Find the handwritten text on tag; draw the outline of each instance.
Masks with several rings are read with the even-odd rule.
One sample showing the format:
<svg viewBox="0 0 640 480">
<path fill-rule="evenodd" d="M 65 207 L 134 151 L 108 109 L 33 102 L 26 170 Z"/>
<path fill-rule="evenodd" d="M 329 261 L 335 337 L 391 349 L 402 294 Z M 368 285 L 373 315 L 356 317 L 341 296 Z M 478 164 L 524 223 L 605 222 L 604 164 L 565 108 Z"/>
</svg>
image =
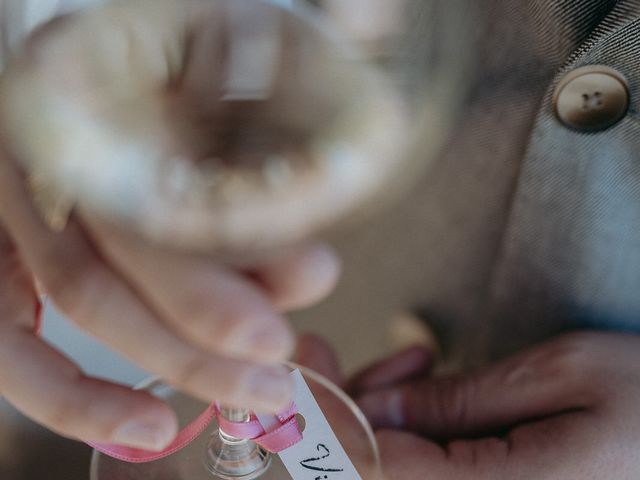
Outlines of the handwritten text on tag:
<svg viewBox="0 0 640 480">
<path fill-rule="evenodd" d="M 294 370 L 291 374 L 294 380 L 296 392 L 294 399 L 300 414 L 304 417 L 306 425 L 302 441 L 279 454 L 282 461 L 294 480 L 362 480 L 331 427 L 299 370 Z M 266 428 L 271 421 L 268 415 L 264 416 L 259 415 L 259 420 Z"/>
</svg>

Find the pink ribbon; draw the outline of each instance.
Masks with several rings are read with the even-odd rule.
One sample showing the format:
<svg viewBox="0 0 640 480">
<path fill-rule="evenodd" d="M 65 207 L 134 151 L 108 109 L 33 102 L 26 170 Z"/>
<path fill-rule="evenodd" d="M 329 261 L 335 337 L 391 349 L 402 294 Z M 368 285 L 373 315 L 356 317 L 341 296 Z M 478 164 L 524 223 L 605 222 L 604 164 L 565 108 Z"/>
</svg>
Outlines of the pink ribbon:
<svg viewBox="0 0 640 480">
<path fill-rule="evenodd" d="M 273 428 L 267 433 L 255 414 L 251 416 L 248 422 L 231 422 L 222 416 L 216 406 L 218 424 L 222 431 L 233 437 L 252 440 L 266 450 L 272 453 L 278 453 L 285 450 L 301 441 L 303 437 L 296 418 L 298 411 L 297 406 L 292 402 L 287 410 L 276 415 L 277 420 L 275 428 Z"/>
<path fill-rule="evenodd" d="M 187 446 L 206 430 L 212 420 L 216 415 L 217 410 L 214 404 L 207 409 L 191 423 L 181 430 L 172 443 L 165 449 L 159 452 L 155 452 L 119 445 L 95 442 L 85 442 L 98 451 L 110 457 L 129 463 L 144 463 L 156 461 L 171 455 L 179 451 Z"/>
<path fill-rule="evenodd" d="M 165 450 L 158 452 L 153 452 L 125 446 L 94 442 L 86 443 L 103 454 L 122 461 L 132 463 L 146 463 L 162 459 L 179 451 L 187 446 L 206 430 L 213 418 L 217 418 L 219 427 L 227 434 L 235 438 L 252 440 L 270 453 L 278 453 L 291 447 L 303 439 L 302 433 L 296 420 L 297 408 L 293 402 L 285 412 L 277 415 L 279 425 L 267 433 L 255 415 L 251 415 L 249 422 L 232 422 L 224 418 L 221 414 L 217 404 L 212 404 L 197 418 L 180 432 L 174 440 Z"/>
<path fill-rule="evenodd" d="M 248 422 L 232 422 L 226 419 L 221 413 L 217 403 L 213 403 L 200 415 L 192 422 L 180 431 L 172 443 L 165 449 L 159 452 L 155 452 L 119 445 L 96 442 L 85 442 L 96 450 L 110 457 L 129 463 L 146 463 L 162 459 L 175 453 L 186 447 L 208 428 L 212 420 L 216 418 L 219 426 L 225 433 L 233 437 L 253 441 L 270 453 L 278 453 L 285 450 L 298 443 L 304 438 L 296 419 L 298 409 L 293 401 L 290 405 L 285 411 L 275 415 L 277 421 L 274 428 L 267 432 L 256 416 L 252 414 Z M 41 335 L 43 306 L 38 300 L 35 307 L 35 321 L 34 330 L 37 335 Z"/>
</svg>

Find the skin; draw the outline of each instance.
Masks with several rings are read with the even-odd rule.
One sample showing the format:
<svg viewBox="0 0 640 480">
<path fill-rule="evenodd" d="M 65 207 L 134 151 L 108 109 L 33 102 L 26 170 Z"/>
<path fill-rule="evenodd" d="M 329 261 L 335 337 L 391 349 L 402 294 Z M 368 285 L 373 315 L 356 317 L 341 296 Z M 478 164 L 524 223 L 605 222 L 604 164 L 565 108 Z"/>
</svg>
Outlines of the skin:
<svg viewBox="0 0 640 480">
<path fill-rule="evenodd" d="M 423 364 L 404 353 L 383 362 L 356 377 L 356 398 L 378 432 L 378 436 L 386 478 L 390 480 L 412 478 L 440 480 L 474 479 L 501 480 L 523 479 L 532 480 L 637 479 L 640 466 L 635 450 L 640 440 L 637 402 L 640 397 L 640 382 L 637 365 L 640 360 L 640 338 L 634 335 L 584 332 L 559 337 L 476 372 L 454 377 L 429 378 Z M 303 345 L 302 356 L 334 378 L 343 381 L 327 346 L 316 339 L 307 339 Z M 421 378 L 406 379 L 408 372 Z"/>
<path fill-rule="evenodd" d="M 292 393 L 286 372 L 273 364 L 289 357 L 295 341 L 282 312 L 312 304 L 333 288 L 340 266 L 331 250 L 322 245 L 307 245 L 260 260 L 249 271 L 232 269 L 209 259 L 148 246 L 136 238 L 105 231 L 111 245 L 107 254 L 83 224 L 73 219 L 62 233 L 50 231 L 33 208 L 24 189 L 18 170 L 10 159 L 0 156 L 0 246 L 0 393 L 25 414 L 62 435 L 75 439 L 109 441 L 155 450 L 161 449 L 173 439 L 177 430 L 175 415 L 168 407 L 144 394 L 83 376 L 78 367 L 36 337 L 34 332 L 36 295 L 33 276 L 38 278 L 39 286 L 73 322 L 136 363 L 198 397 L 263 410 L 282 408 Z"/>
</svg>

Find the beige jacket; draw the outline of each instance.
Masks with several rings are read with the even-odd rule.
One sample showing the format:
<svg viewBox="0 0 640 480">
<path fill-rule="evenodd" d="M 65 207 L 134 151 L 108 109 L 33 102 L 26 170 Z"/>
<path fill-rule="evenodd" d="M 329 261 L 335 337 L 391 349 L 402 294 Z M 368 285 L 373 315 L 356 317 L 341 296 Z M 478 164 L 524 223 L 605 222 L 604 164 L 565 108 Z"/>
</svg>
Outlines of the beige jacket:
<svg viewBox="0 0 640 480">
<path fill-rule="evenodd" d="M 344 280 L 331 300 L 303 317 L 314 330 L 342 332 L 333 338 L 351 362 L 364 351 L 367 357 L 378 357 L 387 347 L 386 321 L 399 309 L 418 308 L 440 336 L 451 358 L 473 363 L 501 356 L 567 330 L 582 328 L 640 330 L 640 123 L 637 112 L 640 99 L 640 1 L 630 0 L 482 0 L 482 17 L 476 21 L 476 69 L 463 111 L 446 150 L 431 166 L 410 196 L 366 228 L 344 234 L 339 243 L 346 258 Z M 630 109 L 624 118 L 609 130 L 593 133 L 568 129 L 556 119 L 552 94 L 565 75 L 579 67 L 594 64 L 609 66 L 625 76 L 629 84 Z"/>
</svg>

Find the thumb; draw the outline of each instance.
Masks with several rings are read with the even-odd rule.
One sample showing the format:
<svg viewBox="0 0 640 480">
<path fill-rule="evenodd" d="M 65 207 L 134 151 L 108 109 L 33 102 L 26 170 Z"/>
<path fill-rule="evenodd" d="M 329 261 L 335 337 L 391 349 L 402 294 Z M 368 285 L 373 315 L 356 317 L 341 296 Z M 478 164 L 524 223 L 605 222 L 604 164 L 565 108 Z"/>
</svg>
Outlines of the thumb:
<svg viewBox="0 0 640 480">
<path fill-rule="evenodd" d="M 311 369 L 324 376 L 338 386 L 342 386 L 345 380 L 335 350 L 329 345 L 327 341 L 318 336 L 310 334 L 304 334 L 299 337 L 294 359 L 295 362 L 303 366 Z"/>
<path fill-rule="evenodd" d="M 420 346 L 416 346 L 399 352 L 392 356 L 374 364 L 359 372 L 350 379 L 346 390 L 353 396 L 359 396 L 367 392 L 376 390 L 396 384 L 401 384 L 410 380 L 425 376 L 431 372 L 434 364 L 434 353 Z"/>
<path fill-rule="evenodd" d="M 399 428 L 416 432 L 434 439 L 466 438 L 502 432 L 513 425 L 570 410 L 580 410 L 592 406 L 595 400 L 591 387 L 593 380 L 588 378 L 590 339 L 583 337 L 569 337 L 552 342 L 472 374 L 436 379 L 425 379 L 365 395 L 358 402 L 376 428 Z"/>
</svg>

